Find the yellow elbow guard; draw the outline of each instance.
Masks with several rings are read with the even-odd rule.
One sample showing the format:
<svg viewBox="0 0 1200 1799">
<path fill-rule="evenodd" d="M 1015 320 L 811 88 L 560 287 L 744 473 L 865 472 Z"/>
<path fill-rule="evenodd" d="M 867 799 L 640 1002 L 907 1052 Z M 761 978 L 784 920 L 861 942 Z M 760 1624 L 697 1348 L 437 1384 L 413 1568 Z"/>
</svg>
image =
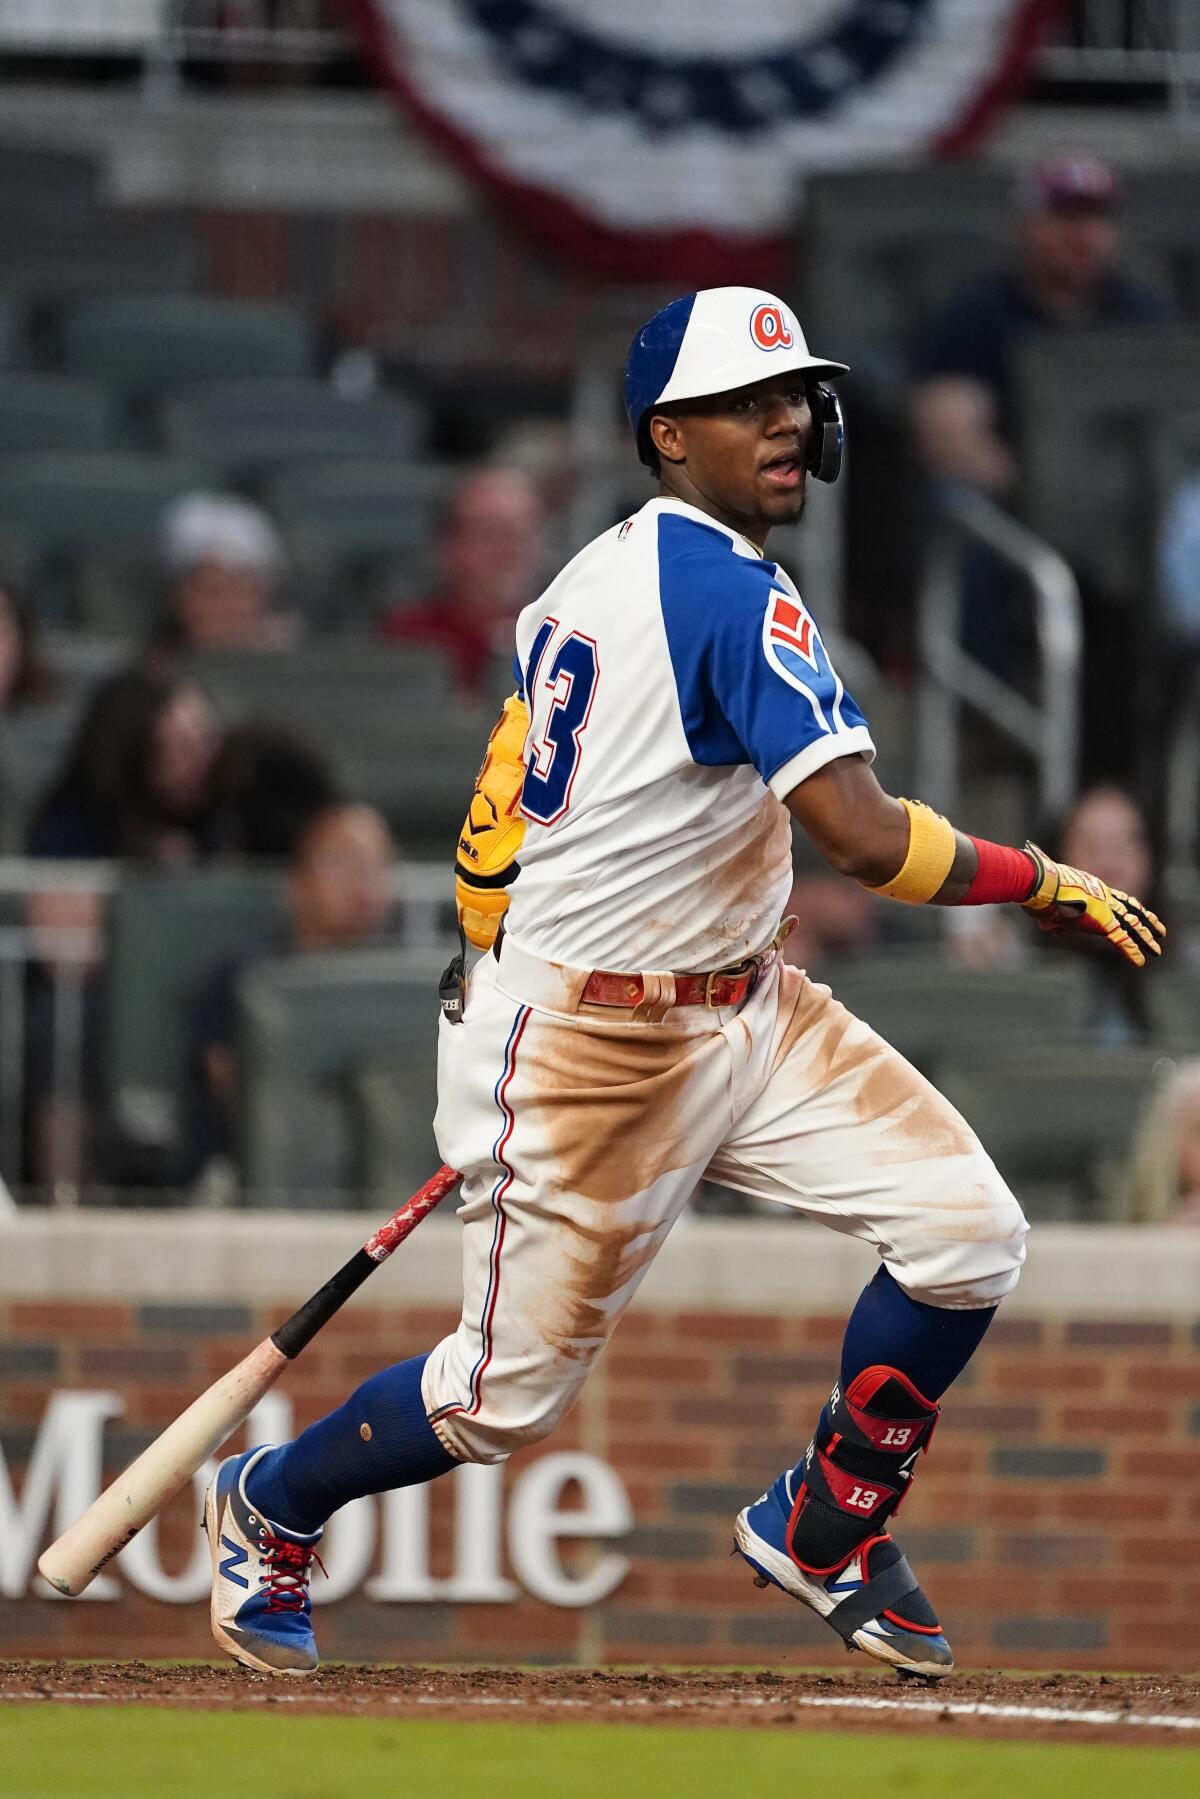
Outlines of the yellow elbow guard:
<svg viewBox="0 0 1200 1799">
<path fill-rule="evenodd" d="M 477 948 L 486 949 L 492 946 L 509 900 L 507 888 L 519 870 L 516 860 L 524 837 L 525 823 L 518 810 L 524 777 L 523 751 L 529 725 L 528 710 L 515 693 L 506 700 L 499 720 L 492 733 L 458 842 L 455 872 L 458 915 L 465 935 Z"/>
<path fill-rule="evenodd" d="M 898 873 L 888 883 L 868 889 L 884 897 L 911 904 L 926 904 L 940 891 L 954 863 L 957 846 L 955 830 L 947 819 L 922 803 L 900 799 L 909 817 L 910 834 L 907 855 Z"/>
</svg>

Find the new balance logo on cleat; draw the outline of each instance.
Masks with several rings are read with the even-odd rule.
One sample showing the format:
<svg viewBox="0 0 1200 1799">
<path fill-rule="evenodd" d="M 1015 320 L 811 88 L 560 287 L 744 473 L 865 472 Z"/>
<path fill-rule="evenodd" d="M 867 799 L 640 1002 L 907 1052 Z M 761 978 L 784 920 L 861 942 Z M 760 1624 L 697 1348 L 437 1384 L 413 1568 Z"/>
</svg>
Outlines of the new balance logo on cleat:
<svg viewBox="0 0 1200 1799">
<path fill-rule="evenodd" d="M 246 1564 L 248 1557 L 247 1550 L 239 1545 L 232 1542 L 223 1535 L 221 1541 L 222 1546 L 230 1552 L 227 1560 L 221 1563 L 219 1571 L 221 1576 L 234 1582 L 243 1588 L 248 1588 L 250 1581 L 234 1570 Z"/>
<path fill-rule="evenodd" d="M 258 1513 L 246 1493 L 246 1478 L 267 1448 L 262 1447 L 223 1461 L 207 1491 L 203 1524 L 212 1553 L 213 1575 L 211 1622 L 214 1637 L 221 1648 L 241 1665 L 259 1672 L 297 1676 L 313 1672 L 319 1661 L 312 1627 L 309 1579 L 321 1533 L 306 1537 L 288 1531 Z"/>
</svg>

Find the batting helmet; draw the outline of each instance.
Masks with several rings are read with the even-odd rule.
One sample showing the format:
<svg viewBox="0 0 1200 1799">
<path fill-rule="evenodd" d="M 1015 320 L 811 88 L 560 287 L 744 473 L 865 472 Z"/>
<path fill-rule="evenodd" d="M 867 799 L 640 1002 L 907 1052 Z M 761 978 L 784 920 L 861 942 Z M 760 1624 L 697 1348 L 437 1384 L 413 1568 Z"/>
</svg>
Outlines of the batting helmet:
<svg viewBox="0 0 1200 1799">
<path fill-rule="evenodd" d="M 645 424 L 654 407 L 717 394 L 757 382 L 775 373 L 804 373 L 808 380 L 814 425 L 808 468 L 819 480 L 836 481 L 841 466 L 844 426 L 838 397 L 819 378 L 846 374 L 847 366 L 812 356 L 793 311 L 767 291 L 746 287 L 723 287 L 686 294 L 661 309 L 637 333 L 629 350 L 624 373 L 625 406 L 643 464 L 654 468 L 657 459 Z"/>
</svg>

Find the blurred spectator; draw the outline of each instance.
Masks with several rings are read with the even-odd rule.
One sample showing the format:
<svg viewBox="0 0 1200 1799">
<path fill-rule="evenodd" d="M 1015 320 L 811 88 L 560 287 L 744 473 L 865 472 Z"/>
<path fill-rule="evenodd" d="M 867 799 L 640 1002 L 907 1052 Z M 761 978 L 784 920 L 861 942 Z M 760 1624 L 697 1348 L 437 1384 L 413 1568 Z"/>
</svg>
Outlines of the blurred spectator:
<svg viewBox="0 0 1200 1799">
<path fill-rule="evenodd" d="M 211 815 L 209 839 L 214 852 L 281 861 L 291 855 L 299 836 L 313 817 L 343 799 L 339 784 L 326 756 L 283 726 L 251 722 L 227 732 L 216 758 L 211 775 Z"/>
<path fill-rule="evenodd" d="M 867 890 L 835 874 L 815 871 L 799 873 L 784 908 L 785 915 L 794 915 L 797 923 L 783 945 L 782 959 L 821 978 L 828 963 L 870 950 L 878 939 L 882 905 Z"/>
<path fill-rule="evenodd" d="M 35 620 L 8 581 L 0 577 L 0 714 L 12 712 L 54 697 L 59 687 L 54 673 L 41 654 Z"/>
<path fill-rule="evenodd" d="M 161 558 L 167 589 L 163 612 L 150 649 L 167 654 L 186 650 L 223 651 L 250 648 L 286 648 L 296 640 L 298 630 L 296 616 L 279 609 L 277 588 L 284 568 L 283 546 L 272 520 L 259 507 L 233 495 L 194 493 L 174 502 L 164 515 L 161 534 Z"/>
<path fill-rule="evenodd" d="M 959 967 L 978 969 L 998 969 L 1014 967 L 1024 961 L 1030 949 L 1028 926 L 1025 920 L 1012 917 L 1013 908 L 999 905 L 943 908 L 941 920 L 943 945 L 950 960 Z"/>
<path fill-rule="evenodd" d="M 111 678 L 93 693 L 60 774 L 36 810 L 27 837 L 30 856 L 60 859 L 135 858 L 162 865 L 178 865 L 194 860 L 202 849 L 211 771 L 218 744 L 217 724 L 206 697 L 193 683 L 133 669 Z"/>
<path fill-rule="evenodd" d="M 460 694 L 474 699 L 483 692 L 492 658 L 502 649 L 511 650 L 512 624 L 521 608 L 535 598 L 542 555 L 542 506 L 533 484 L 514 469 L 484 468 L 465 478 L 456 489 L 443 516 L 435 549 L 438 573 L 434 592 L 422 602 L 390 608 L 378 621 L 379 634 L 391 642 L 431 644 L 445 651 L 452 661 Z"/>
<path fill-rule="evenodd" d="M 1031 335 L 1117 325 L 1157 326 L 1170 316 L 1166 301 L 1120 270 L 1119 184 L 1113 169 L 1093 157 L 1058 155 L 1042 163 L 1023 184 L 1015 217 L 1015 253 L 1010 263 L 976 279 L 921 331 L 914 347 L 912 411 L 919 454 L 932 484 L 930 503 L 936 512 L 940 494 L 957 483 L 976 489 L 1007 505 L 1016 497 L 1019 435 L 1013 365 L 1016 349 Z M 1077 570 L 1088 610 L 1085 682 L 1085 767 L 1104 776 L 1129 766 L 1128 755 L 1139 748 L 1132 714 L 1143 706 L 1144 667 L 1132 668 L 1127 620 L 1106 586 L 1103 568 Z M 1032 642 L 1026 610 L 1010 604 L 1012 577 L 984 549 L 973 546 L 965 564 L 962 629 L 965 647 L 1001 678 L 1020 683 L 1032 659 Z"/>
<path fill-rule="evenodd" d="M 286 940 L 249 946 L 241 955 L 222 961 L 200 985 L 189 1018 L 188 1179 L 195 1179 L 214 1162 L 228 1164 L 233 1148 L 233 1100 L 236 1084 L 235 1047 L 237 988 L 242 977 L 252 966 L 287 955 L 333 952 L 376 942 L 385 935 L 391 903 L 391 872 L 396 850 L 382 815 L 366 805 L 338 803 L 312 817 L 296 843 L 288 874 L 287 897 L 290 922 Z"/>
<path fill-rule="evenodd" d="M 1131 1223 L 1200 1225 L 1200 1058 L 1181 1062 L 1157 1087 L 1145 1109 L 1134 1136 L 1124 1184 L 1122 1219 Z"/>
<path fill-rule="evenodd" d="M 159 866 L 185 866 L 204 852 L 210 776 L 218 739 L 214 718 L 203 693 L 191 684 L 136 670 L 113 677 L 94 692 L 59 776 L 35 812 L 26 841 L 30 856 L 58 860 L 132 859 Z M 25 1028 L 27 1178 L 49 1187 L 87 1165 L 88 1098 L 99 1090 L 97 1010 L 93 970 L 101 948 L 102 899 L 94 889 L 58 884 L 28 898 L 26 912 L 38 954 L 27 966 Z M 82 1062 L 83 1092 L 71 1098 L 61 1091 L 57 1077 L 60 1053 L 70 1069 Z M 65 1016 L 72 1019 L 80 1041 L 66 1053 L 59 1039 Z"/>
<path fill-rule="evenodd" d="M 1017 344 L 1035 332 L 1117 324 L 1157 324 L 1169 315 L 1164 300 L 1119 270 L 1119 182 L 1113 170 L 1093 157 L 1058 155 L 1042 163 L 1024 186 L 1016 216 L 1016 253 L 1013 262 L 974 281 L 920 334 L 915 348 L 913 409 L 919 445 L 926 467 L 937 477 L 965 481 L 1003 499 L 1015 489 L 1015 428 L 1012 357 Z"/>
<path fill-rule="evenodd" d="M 1099 785 L 1080 793 L 1064 822 L 1056 840 L 1047 846 L 1056 859 L 1090 871 L 1114 887 L 1155 906 L 1157 879 L 1147 825 L 1135 801 L 1122 789 L 1113 785 Z M 1091 991 L 1089 1025 L 1092 1042 L 1121 1045 L 1146 1040 L 1152 1033 L 1146 980 L 1133 966 L 1113 957 L 1099 939 L 1075 936 L 1050 940 L 1063 952 L 1083 956 L 1088 966 Z"/>
</svg>

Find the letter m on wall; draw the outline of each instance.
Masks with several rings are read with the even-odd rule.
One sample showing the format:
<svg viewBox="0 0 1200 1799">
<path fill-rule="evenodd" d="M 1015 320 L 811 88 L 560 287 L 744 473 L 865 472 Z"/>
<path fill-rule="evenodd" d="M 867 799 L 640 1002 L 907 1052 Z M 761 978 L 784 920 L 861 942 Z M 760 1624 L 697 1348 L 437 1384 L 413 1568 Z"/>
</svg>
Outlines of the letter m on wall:
<svg viewBox="0 0 1200 1799">
<path fill-rule="evenodd" d="M 106 1421 L 123 1413 L 121 1397 L 109 1392 L 60 1392 L 53 1395 L 46 1410 L 31 1453 L 19 1503 L 5 1459 L 0 1452 L 0 1596 L 18 1600 L 26 1595 L 42 1543 L 74 1522 L 97 1496 L 101 1485 L 103 1429 Z M 119 1589 L 111 1578 L 103 1575 L 93 1583 L 85 1597 L 112 1598 Z"/>
</svg>

